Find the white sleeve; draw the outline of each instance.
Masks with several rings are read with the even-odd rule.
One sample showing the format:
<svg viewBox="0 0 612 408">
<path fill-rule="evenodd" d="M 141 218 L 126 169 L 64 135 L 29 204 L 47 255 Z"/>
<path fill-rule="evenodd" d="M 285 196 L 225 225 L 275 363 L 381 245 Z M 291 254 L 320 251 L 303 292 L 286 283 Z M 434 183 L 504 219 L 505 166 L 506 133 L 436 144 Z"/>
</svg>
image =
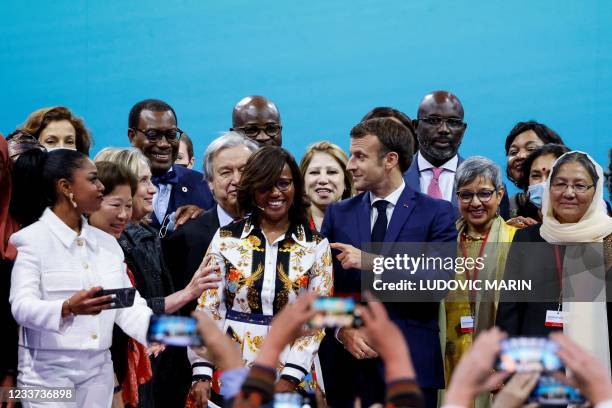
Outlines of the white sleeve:
<svg viewBox="0 0 612 408">
<path fill-rule="evenodd" d="M 212 258 L 210 264 L 216 264 L 220 267 L 219 272 L 221 279 L 216 289 L 210 289 L 203 292 L 198 301 L 197 311 L 202 311 L 208 314 L 222 331 L 225 323 L 226 309 L 224 300 L 225 272 L 225 263 L 219 247 L 220 245 L 220 233 L 218 229 L 207 251 L 206 255 L 211 254 Z M 212 378 L 214 363 L 196 354 L 191 348 L 187 348 L 187 354 L 192 367 L 192 375 L 196 378 L 201 378 L 198 376 L 207 376 Z"/>
<path fill-rule="evenodd" d="M 9 298 L 13 315 L 18 324 L 30 329 L 51 331 L 61 333 L 70 326 L 73 320 L 72 316 L 62 319 L 61 314 L 65 299 L 53 300 L 42 300 L 41 285 L 41 276 L 42 272 L 40 260 L 40 256 L 36 251 L 36 245 L 26 242 L 27 238 L 20 235 L 14 235 L 11 241 L 17 249 L 18 253 L 12 270 L 10 294 Z"/>
</svg>

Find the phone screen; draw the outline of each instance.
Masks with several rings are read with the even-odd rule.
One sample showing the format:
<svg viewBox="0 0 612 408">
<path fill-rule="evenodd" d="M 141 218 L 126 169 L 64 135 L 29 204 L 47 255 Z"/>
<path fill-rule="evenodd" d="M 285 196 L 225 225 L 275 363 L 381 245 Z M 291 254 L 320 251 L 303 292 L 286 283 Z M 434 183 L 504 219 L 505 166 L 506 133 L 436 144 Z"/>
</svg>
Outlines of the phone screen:
<svg viewBox="0 0 612 408">
<path fill-rule="evenodd" d="M 546 338 L 540 337 L 517 337 L 503 340 L 501 344 L 501 351 L 496 369 L 500 371 L 515 372 L 553 372 L 562 370 L 564 367 L 560 359 L 556 353 L 558 349 L 558 344 Z"/>
<path fill-rule="evenodd" d="M 585 397 L 576 389 L 568 385 L 564 384 L 559 380 L 550 375 L 542 374 L 539 379 L 529 398 L 529 402 L 536 402 L 541 405 L 545 406 L 549 405 L 560 406 L 565 406 L 569 404 L 581 404 L 587 401 Z"/>
<path fill-rule="evenodd" d="M 191 317 L 164 315 L 152 315 L 147 336 L 148 342 L 156 342 L 170 346 L 184 347 L 193 346 L 195 347 L 203 345 L 202 339 L 197 330 L 197 321 Z"/>
<path fill-rule="evenodd" d="M 358 327 L 362 325 L 362 320 L 355 308 L 355 301 L 350 298 L 324 297 L 319 297 L 313 303 L 312 308 L 318 312 L 309 322 L 309 326 L 314 328 L 337 327 Z"/>
</svg>

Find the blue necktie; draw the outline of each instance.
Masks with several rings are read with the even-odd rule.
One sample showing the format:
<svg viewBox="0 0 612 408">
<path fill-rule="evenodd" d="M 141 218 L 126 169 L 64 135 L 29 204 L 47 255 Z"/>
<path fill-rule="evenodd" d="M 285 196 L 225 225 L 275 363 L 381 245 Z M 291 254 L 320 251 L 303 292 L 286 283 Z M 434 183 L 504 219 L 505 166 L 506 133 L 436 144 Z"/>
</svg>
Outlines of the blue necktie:
<svg viewBox="0 0 612 408">
<path fill-rule="evenodd" d="M 384 242 L 384 240 L 387 228 L 387 218 L 386 209 L 390 202 L 383 200 L 379 200 L 372 204 L 377 210 L 377 217 L 372 230 L 371 235 L 371 242 Z"/>
<path fill-rule="evenodd" d="M 176 172 L 172 170 L 170 170 L 160 176 L 153 176 L 152 178 L 152 182 L 157 186 L 161 185 L 160 184 L 164 185 L 171 184 L 177 184 L 178 182 L 178 176 Z"/>
</svg>

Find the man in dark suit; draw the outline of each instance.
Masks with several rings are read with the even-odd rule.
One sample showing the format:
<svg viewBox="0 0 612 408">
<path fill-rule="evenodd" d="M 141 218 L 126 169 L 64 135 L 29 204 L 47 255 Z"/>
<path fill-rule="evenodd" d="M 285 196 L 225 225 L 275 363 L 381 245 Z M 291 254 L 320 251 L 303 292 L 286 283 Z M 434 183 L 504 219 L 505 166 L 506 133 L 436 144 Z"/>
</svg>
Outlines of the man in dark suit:
<svg viewBox="0 0 612 408">
<path fill-rule="evenodd" d="M 451 203 L 434 199 L 407 186 L 402 175 L 410 165 L 413 153 L 411 137 L 408 128 L 390 119 L 377 118 L 362 122 L 351 130 L 350 157 L 347 168 L 352 174 L 356 189 L 363 192 L 357 196 L 329 206 L 326 212 L 321 232 L 328 238 L 334 251 L 334 289 L 337 296 L 357 296 L 361 288 L 361 273 L 367 273 L 361 263 L 362 249 L 369 242 L 454 242 L 457 236 Z M 320 351 L 325 389 L 330 407 L 352 407 L 354 398 L 359 395 L 362 407 L 384 402 L 384 386 L 381 363 L 363 335 L 358 329 L 344 328 L 325 337 Z M 409 345 L 417 374 L 417 379 L 424 392 L 428 408 L 437 405 L 437 389 L 444 387 L 444 376 L 438 329 L 438 303 L 390 303 L 386 305 L 390 316 L 402 331 Z"/>
<path fill-rule="evenodd" d="M 182 132 L 178 127 L 176 115 L 172 107 L 163 101 L 154 99 L 148 99 L 139 102 L 132 107 L 129 116 L 128 138 L 133 146 L 141 150 L 151 163 L 152 181 L 157 186 L 157 191 L 153 199 L 154 210 L 151 221 L 151 225 L 162 230 L 163 236 L 179 227 L 189 219 L 196 218 L 204 211 L 213 207 L 214 200 L 208 186 L 201 173 L 179 166 L 172 166 L 178 155 L 179 139 Z"/>
<path fill-rule="evenodd" d="M 258 149 L 258 144 L 236 132 L 228 132 L 210 143 L 204 155 L 204 175 L 217 202 L 215 206 L 201 216 L 187 222 L 164 242 L 164 252 L 174 280 L 175 285 L 181 285 L 189 282 L 201 263 L 212 239 L 220 226 L 225 226 L 240 217 L 237 206 L 237 193 L 236 189 L 240 179 L 242 169 L 253 152 Z M 211 372 L 210 368 L 199 364 L 194 360 L 192 368 L 194 382 L 191 393 L 196 396 L 196 401 L 201 401 L 200 395 L 207 395 L 210 389 Z M 197 303 L 193 302 L 181 309 L 181 314 L 188 315 L 195 309 Z"/>
<path fill-rule="evenodd" d="M 464 160 L 458 153 L 467 125 L 464 119 L 464 109 L 459 99 L 453 94 L 447 91 L 436 91 L 428 94 L 420 102 L 416 118 L 413 122 L 419 144 L 419 149 L 410 166 L 404 175 L 405 182 L 412 188 L 434 198 L 443 199 L 451 202 L 458 214 L 458 207 L 456 193 L 454 186 L 454 179 L 457 168 Z M 506 220 L 509 216 L 509 201 L 506 194 L 500 206 L 500 213 Z"/>
</svg>

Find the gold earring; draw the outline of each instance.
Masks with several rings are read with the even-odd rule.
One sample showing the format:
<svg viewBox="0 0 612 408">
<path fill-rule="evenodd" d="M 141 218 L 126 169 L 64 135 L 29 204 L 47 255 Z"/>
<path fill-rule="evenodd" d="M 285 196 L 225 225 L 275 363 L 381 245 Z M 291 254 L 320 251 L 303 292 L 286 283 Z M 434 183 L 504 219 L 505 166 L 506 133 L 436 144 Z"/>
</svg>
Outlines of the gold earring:
<svg viewBox="0 0 612 408">
<path fill-rule="evenodd" d="M 74 195 L 75 194 L 71 193 L 69 195 L 69 200 L 74 208 L 77 208 L 77 204 L 74 199 Z"/>
</svg>

